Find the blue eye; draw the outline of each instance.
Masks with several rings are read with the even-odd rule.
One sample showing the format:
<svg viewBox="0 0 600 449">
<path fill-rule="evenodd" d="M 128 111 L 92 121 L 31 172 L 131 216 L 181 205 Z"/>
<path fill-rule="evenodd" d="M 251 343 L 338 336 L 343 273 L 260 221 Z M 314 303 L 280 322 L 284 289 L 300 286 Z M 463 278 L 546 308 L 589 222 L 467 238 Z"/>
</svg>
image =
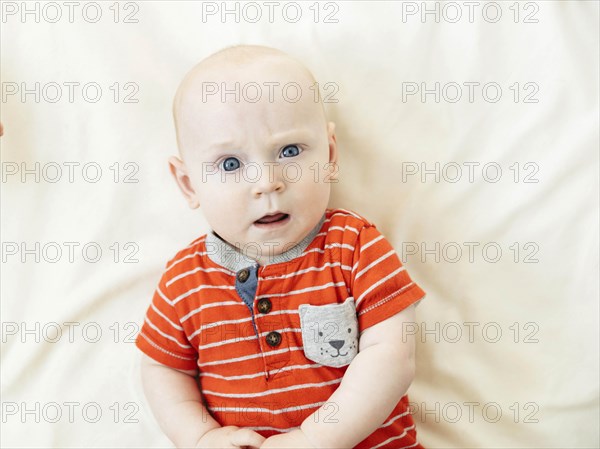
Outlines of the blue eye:
<svg viewBox="0 0 600 449">
<path fill-rule="evenodd" d="M 285 147 L 284 147 L 281 153 L 283 157 L 292 157 L 296 156 L 300 153 L 300 149 L 295 145 L 289 145 Z"/>
<path fill-rule="evenodd" d="M 228 157 L 223 161 L 221 165 L 225 171 L 233 171 L 239 168 L 241 164 L 240 165 L 240 161 L 237 158 L 233 157 Z"/>
</svg>

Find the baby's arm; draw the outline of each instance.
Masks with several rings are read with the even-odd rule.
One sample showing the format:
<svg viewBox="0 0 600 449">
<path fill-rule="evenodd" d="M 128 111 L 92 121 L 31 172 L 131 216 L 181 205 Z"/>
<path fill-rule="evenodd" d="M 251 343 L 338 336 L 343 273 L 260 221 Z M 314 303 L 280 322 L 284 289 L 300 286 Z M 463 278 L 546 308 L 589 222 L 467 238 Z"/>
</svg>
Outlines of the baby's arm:
<svg viewBox="0 0 600 449">
<path fill-rule="evenodd" d="M 262 436 L 248 429 L 243 429 L 233 426 L 221 427 L 217 421 L 210 415 L 203 404 L 201 395 L 196 380 L 197 370 L 178 370 L 159 363 L 143 354 L 142 365 L 142 382 L 145 395 L 156 418 L 162 430 L 178 448 L 213 447 L 259 447 L 264 440 Z"/>
<path fill-rule="evenodd" d="M 261 448 L 304 447 L 307 441 L 317 448 L 351 448 L 366 438 L 383 423 L 406 392 L 413 379 L 415 370 L 414 355 L 414 336 L 403 334 L 404 323 L 415 322 L 414 304 L 393 316 L 365 330 L 361 335 L 359 343 L 359 352 L 349 366 L 338 388 L 321 408 L 304 420 L 301 429 L 267 439 Z M 337 411 L 332 415 L 332 403 Z M 327 423 L 322 419 L 327 416 Z"/>
</svg>

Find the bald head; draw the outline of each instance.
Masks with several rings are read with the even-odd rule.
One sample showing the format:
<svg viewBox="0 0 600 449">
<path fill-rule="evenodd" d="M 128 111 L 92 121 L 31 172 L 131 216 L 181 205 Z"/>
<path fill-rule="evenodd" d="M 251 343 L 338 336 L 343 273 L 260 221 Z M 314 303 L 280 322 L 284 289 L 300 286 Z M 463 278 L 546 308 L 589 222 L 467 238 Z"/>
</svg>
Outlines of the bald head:
<svg viewBox="0 0 600 449">
<path fill-rule="evenodd" d="M 254 106 L 267 103 L 274 105 L 285 103 L 289 106 L 298 103 L 313 102 L 312 113 L 318 115 L 320 120 L 326 123 L 324 110 L 319 91 L 315 87 L 315 78 L 303 64 L 280 50 L 268 47 L 251 45 L 240 45 L 223 49 L 202 60 L 187 73 L 177 90 L 173 104 L 173 113 L 179 150 L 182 155 L 189 142 L 186 130 L 190 128 L 198 129 L 199 123 L 209 121 L 215 109 L 228 104 L 233 107 L 240 107 L 240 103 L 246 103 L 249 108 L 242 110 L 246 113 L 260 112 L 260 108 Z"/>
</svg>

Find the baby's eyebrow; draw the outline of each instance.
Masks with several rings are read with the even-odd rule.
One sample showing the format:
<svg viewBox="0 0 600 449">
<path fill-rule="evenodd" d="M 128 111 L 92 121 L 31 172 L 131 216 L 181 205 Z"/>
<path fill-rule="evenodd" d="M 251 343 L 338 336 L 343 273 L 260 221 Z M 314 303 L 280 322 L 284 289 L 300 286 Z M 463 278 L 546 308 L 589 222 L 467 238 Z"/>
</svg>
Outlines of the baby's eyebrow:
<svg viewBox="0 0 600 449">
<path fill-rule="evenodd" d="M 214 152 L 219 152 L 219 151 L 235 149 L 237 147 L 236 143 L 230 140 L 226 140 L 226 141 L 219 142 L 211 144 L 207 147 L 208 150 Z"/>
<path fill-rule="evenodd" d="M 296 143 L 311 135 L 311 130 L 306 128 L 296 128 L 291 130 L 278 133 L 272 136 L 272 143 L 280 143 L 293 140 Z"/>
<path fill-rule="evenodd" d="M 225 155 L 243 155 L 244 153 L 243 149 L 237 144 L 233 141 L 228 140 L 208 145 L 202 155 L 207 159 L 211 160 L 215 160 L 219 159 Z"/>
</svg>

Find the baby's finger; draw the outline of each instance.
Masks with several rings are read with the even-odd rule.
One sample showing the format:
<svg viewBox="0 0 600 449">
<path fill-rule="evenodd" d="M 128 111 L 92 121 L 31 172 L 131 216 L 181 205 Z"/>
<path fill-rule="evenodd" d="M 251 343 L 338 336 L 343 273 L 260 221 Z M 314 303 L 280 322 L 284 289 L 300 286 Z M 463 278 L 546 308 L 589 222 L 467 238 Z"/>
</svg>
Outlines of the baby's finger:
<svg viewBox="0 0 600 449">
<path fill-rule="evenodd" d="M 248 446 L 254 448 L 259 448 L 265 440 L 261 435 L 249 429 L 242 428 L 230 434 L 230 442 L 235 445 L 242 446 Z"/>
</svg>

